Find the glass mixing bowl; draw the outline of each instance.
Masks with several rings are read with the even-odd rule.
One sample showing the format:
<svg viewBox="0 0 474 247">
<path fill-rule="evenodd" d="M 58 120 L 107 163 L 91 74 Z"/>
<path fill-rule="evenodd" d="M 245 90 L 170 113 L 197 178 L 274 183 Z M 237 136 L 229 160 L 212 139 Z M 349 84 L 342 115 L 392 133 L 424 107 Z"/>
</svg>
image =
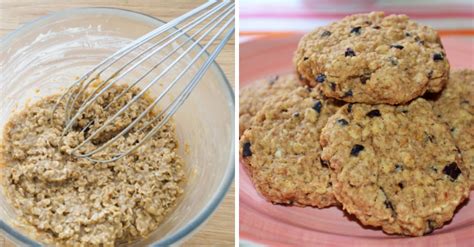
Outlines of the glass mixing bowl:
<svg viewBox="0 0 474 247">
<path fill-rule="evenodd" d="M 72 83 L 78 77 L 110 54 L 142 35 L 163 24 L 160 20 L 143 14 L 120 9 L 102 8 L 84 8 L 68 10 L 50 15 L 23 26 L 0 40 L 0 137 L 4 125 L 13 112 L 43 96 L 58 92 Z M 180 152 L 186 163 L 187 180 L 184 189 L 184 194 L 176 208 L 151 235 L 134 243 L 134 246 L 152 245 L 163 246 L 181 242 L 205 222 L 215 210 L 224 197 L 234 178 L 234 96 L 233 91 L 223 72 L 217 64 L 213 64 L 185 103 L 174 116 L 178 138 L 180 143 Z M 13 241 L 22 245 L 40 245 L 44 244 L 14 224 L 16 215 L 13 209 L 5 200 L 3 188 L 0 194 L 0 230 Z M 209 54 L 203 54 L 199 62 L 205 61 Z M 154 87 L 151 94 L 156 94 L 160 88 Z M 191 52 L 198 52 L 199 46 Z"/>
</svg>

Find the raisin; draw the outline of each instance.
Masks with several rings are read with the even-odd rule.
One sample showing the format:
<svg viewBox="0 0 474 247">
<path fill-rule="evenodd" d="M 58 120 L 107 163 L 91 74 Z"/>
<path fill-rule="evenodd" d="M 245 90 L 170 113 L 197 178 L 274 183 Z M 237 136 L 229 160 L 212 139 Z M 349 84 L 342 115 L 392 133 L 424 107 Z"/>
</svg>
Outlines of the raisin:
<svg viewBox="0 0 474 247">
<path fill-rule="evenodd" d="M 432 220 L 428 220 L 427 222 L 428 228 L 426 232 L 423 234 L 427 235 L 425 234 L 430 234 L 434 231 L 435 227 L 435 225 Z"/>
<path fill-rule="evenodd" d="M 331 32 L 326 30 L 327 31 L 324 31 L 321 35 L 321 37 L 327 37 L 331 35 Z"/>
<path fill-rule="evenodd" d="M 309 59 L 309 57 L 304 57 L 303 60 L 305 61 Z"/>
<path fill-rule="evenodd" d="M 352 34 L 360 35 L 361 34 L 360 30 L 361 32 L 361 26 L 357 26 L 357 27 L 352 28 L 350 32 Z"/>
<path fill-rule="evenodd" d="M 373 26 L 373 30 L 374 29 L 378 30 L 382 28 L 379 26 Z"/>
<path fill-rule="evenodd" d="M 370 111 L 365 115 L 371 118 L 376 117 L 380 117 L 381 115 L 380 111 L 378 109 L 374 109 L 376 110 L 372 110 Z"/>
<path fill-rule="evenodd" d="M 321 73 L 322 74 L 317 75 L 315 79 L 317 82 L 322 83 L 325 81 L 326 77 L 326 75 Z"/>
<path fill-rule="evenodd" d="M 324 160 L 320 158 L 320 163 L 322 167 L 327 168 L 329 167 L 328 161 Z"/>
<path fill-rule="evenodd" d="M 318 101 L 313 105 L 312 110 L 313 108 L 316 112 L 320 113 L 323 105 L 322 104 L 320 101 Z"/>
<path fill-rule="evenodd" d="M 435 61 L 439 61 L 444 60 L 444 58 L 443 54 L 439 53 L 435 53 L 433 56 L 433 60 Z"/>
<path fill-rule="evenodd" d="M 345 126 L 349 124 L 347 120 L 343 119 L 338 119 L 337 122 L 339 125 L 344 126 Z"/>
<path fill-rule="evenodd" d="M 352 108 L 353 104 L 352 103 L 348 104 L 347 110 L 349 114 L 350 113 L 352 112 Z"/>
<path fill-rule="evenodd" d="M 396 172 L 400 172 L 404 170 L 404 168 L 402 164 L 395 164 L 395 170 Z"/>
<path fill-rule="evenodd" d="M 365 21 L 365 24 L 370 25 L 373 23 L 369 21 Z"/>
<path fill-rule="evenodd" d="M 242 154 L 244 158 L 247 157 L 252 156 L 251 145 L 251 143 L 249 142 L 245 142 L 243 145 L 243 149 Z"/>
<path fill-rule="evenodd" d="M 394 48 L 402 50 L 404 47 L 404 46 L 396 44 L 397 45 L 391 45 L 390 48 Z"/>
<path fill-rule="evenodd" d="M 453 132 L 457 129 L 453 127 L 449 130 L 452 132 Z"/>
<path fill-rule="evenodd" d="M 362 75 L 360 78 L 360 80 L 362 84 L 366 84 L 366 82 L 370 79 L 370 75 Z"/>
<path fill-rule="evenodd" d="M 351 57 L 356 56 L 355 52 L 350 48 L 347 48 L 345 52 L 345 57 Z"/>
<path fill-rule="evenodd" d="M 359 153 L 364 150 L 364 146 L 359 144 L 356 144 L 356 146 L 355 144 L 351 150 L 350 155 L 353 156 L 358 156 Z"/>
<path fill-rule="evenodd" d="M 405 32 L 405 36 L 407 37 L 411 37 L 411 33 L 407 32 Z"/>
<path fill-rule="evenodd" d="M 343 97 L 349 97 L 353 96 L 353 94 L 352 90 L 347 90 L 349 91 L 345 92 Z"/>
<path fill-rule="evenodd" d="M 404 188 L 404 184 L 401 182 L 399 182 L 398 185 L 400 189 L 403 189 Z"/>
<path fill-rule="evenodd" d="M 461 171 L 457 165 L 457 163 L 456 162 L 452 162 L 444 167 L 443 172 L 445 174 L 452 178 L 451 179 L 452 181 L 456 180 L 461 173 Z"/>
</svg>

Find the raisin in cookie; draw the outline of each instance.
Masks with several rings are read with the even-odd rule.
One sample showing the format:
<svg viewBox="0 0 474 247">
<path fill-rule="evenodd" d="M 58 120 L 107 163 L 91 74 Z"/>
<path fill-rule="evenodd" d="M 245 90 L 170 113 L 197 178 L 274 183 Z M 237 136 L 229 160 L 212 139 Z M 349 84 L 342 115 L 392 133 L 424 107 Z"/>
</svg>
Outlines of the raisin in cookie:
<svg viewBox="0 0 474 247">
<path fill-rule="evenodd" d="M 433 103 L 435 113 L 450 126 L 453 137 L 462 154 L 464 164 L 470 171 L 470 178 L 471 188 L 474 188 L 474 70 L 469 70 L 465 69 L 451 73 L 450 78 L 447 84 L 446 89 L 442 91 L 438 98 Z"/>
<path fill-rule="evenodd" d="M 294 60 L 298 72 L 310 86 L 320 85 L 322 90 L 326 96 L 339 99 L 348 102 L 354 102 L 374 104 L 380 103 L 395 104 L 405 103 L 421 95 L 426 91 L 433 92 L 440 92 L 447 80 L 449 72 L 449 64 L 439 37 L 433 29 L 416 23 L 404 15 L 395 15 L 385 16 L 383 12 L 373 12 L 368 14 L 359 14 L 350 16 L 324 27 L 319 28 L 301 38 Z"/>
<path fill-rule="evenodd" d="M 379 226 L 386 232 L 414 236 L 418 236 L 429 233 L 451 219 L 457 206 L 467 198 L 469 193 L 468 170 L 463 166 L 462 159 L 446 124 L 440 122 L 432 110 L 430 103 L 420 98 L 407 105 L 401 106 L 356 104 L 343 107 L 329 119 L 321 134 L 321 144 L 323 148 L 321 158 L 329 163 L 334 175 L 332 179 L 334 195 L 348 212 L 355 215 L 364 225 Z"/>
<path fill-rule="evenodd" d="M 266 103 L 256 115 L 254 125 L 245 131 L 241 138 L 241 146 L 240 151 L 255 187 L 266 199 L 274 203 L 317 206 L 321 208 L 336 204 L 330 181 L 330 170 L 326 164 L 320 161 L 321 148 L 318 141 L 321 130 L 324 126 L 329 116 L 337 111 L 337 106 L 330 100 L 323 99 L 320 93 L 308 88 L 300 87 L 289 93 L 278 91 L 279 97 L 274 97 Z"/>
<path fill-rule="evenodd" d="M 245 129 L 249 128 L 254 123 L 254 117 L 268 98 L 272 97 L 278 94 L 282 94 L 291 92 L 294 89 L 301 86 L 297 77 L 295 74 L 286 74 L 288 75 L 277 76 L 267 79 L 257 81 L 241 89 L 239 96 L 240 103 L 239 114 L 239 135 L 242 135 Z"/>
</svg>

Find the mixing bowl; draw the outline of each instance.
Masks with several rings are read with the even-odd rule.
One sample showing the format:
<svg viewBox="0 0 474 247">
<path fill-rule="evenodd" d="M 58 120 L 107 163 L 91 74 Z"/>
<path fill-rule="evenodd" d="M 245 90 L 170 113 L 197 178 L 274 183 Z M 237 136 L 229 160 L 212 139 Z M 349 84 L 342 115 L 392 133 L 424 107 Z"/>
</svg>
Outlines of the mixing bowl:
<svg viewBox="0 0 474 247">
<path fill-rule="evenodd" d="M 83 8 L 68 10 L 50 15 L 23 26 L 0 40 L 0 136 L 4 127 L 12 113 L 41 97 L 59 92 L 85 72 L 110 54 L 142 35 L 163 24 L 160 20 L 143 14 L 120 9 L 102 8 Z M 180 147 L 179 151 L 186 163 L 187 180 L 184 186 L 184 193 L 174 211 L 170 213 L 158 228 L 146 238 L 133 243 L 134 246 L 150 245 L 163 246 L 181 242 L 205 222 L 215 210 L 224 197 L 234 177 L 234 97 L 232 89 L 223 72 L 217 64 L 213 64 L 186 102 L 174 116 Z M 44 243 L 15 224 L 15 211 L 7 202 L 2 188 L 0 195 L 0 229 L 13 241 L 22 245 L 39 245 Z M 152 95 L 159 92 L 160 87 L 152 87 Z M 209 54 L 204 54 L 199 61 L 204 62 Z M 201 48 L 197 47 L 191 52 L 195 53 Z"/>
</svg>

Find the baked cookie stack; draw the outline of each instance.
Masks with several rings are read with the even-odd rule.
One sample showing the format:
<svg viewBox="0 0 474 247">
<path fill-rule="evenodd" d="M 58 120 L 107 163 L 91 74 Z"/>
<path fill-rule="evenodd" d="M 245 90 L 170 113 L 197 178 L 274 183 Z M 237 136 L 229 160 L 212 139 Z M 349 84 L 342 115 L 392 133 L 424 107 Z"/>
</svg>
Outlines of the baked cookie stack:
<svg viewBox="0 0 474 247">
<path fill-rule="evenodd" d="M 257 190 L 268 200 L 274 203 L 321 207 L 338 205 L 358 218 L 362 224 L 381 228 L 388 233 L 419 236 L 429 233 L 451 219 L 457 207 L 468 197 L 470 187 L 474 187 L 474 70 L 455 71 L 451 73 L 444 49 L 438 35 L 433 29 L 416 23 L 404 15 L 385 16 L 381 11 L 350 16 L 305 35 L 300 42 L 294 58 L 297 74 L 290 74 L 254 83 L 240 91 L 240 155 Z"/>
</svg>

